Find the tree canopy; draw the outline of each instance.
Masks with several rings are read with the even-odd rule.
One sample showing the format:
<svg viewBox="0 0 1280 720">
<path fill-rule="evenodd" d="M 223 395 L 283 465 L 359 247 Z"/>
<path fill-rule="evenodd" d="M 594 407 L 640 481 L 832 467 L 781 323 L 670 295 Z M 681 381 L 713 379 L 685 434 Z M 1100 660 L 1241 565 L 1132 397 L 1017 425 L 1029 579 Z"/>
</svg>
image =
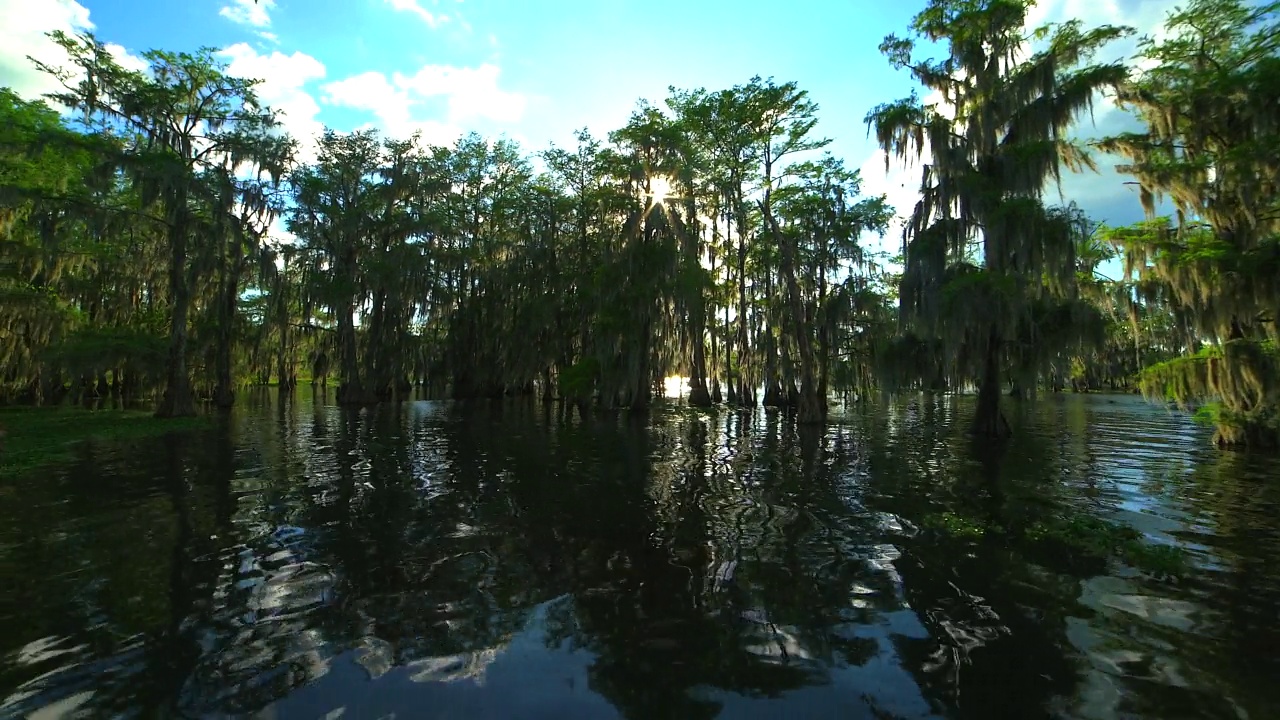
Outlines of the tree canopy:
<svg viewBox="0 0 1280 720">
<path fill-rule="evenodd" d="M 460 400 L 534 394 L 567 408 L 644 411 L 670 375 L 687 378 L 689 405 L 781 406 L 806 423 L 824 421 L 831 396 L 868 398 L 874 389 L 959 391 L 977 387 L 976 433 L 1004 435 L 1001 395 L 1049 389 L 1131 388 L 1203 409 L 1223 444 L 1273 444 L 1277 438 L 1280 227 L 1276 3 L 1198 0 L 1169 16 L 1164 39 L 1142 38 L 1136 63 L 1094 61 L 1099 51 L 1132 30 L 1070 22 L 1028 29 L 1029 0 L 931 0 L 903 36 L 889 35 L 879 49 L 923 91 L 874 108 L 865 119 L 887 160 L 921 162 L 920 201 L 910 210 L 897 259 L 872 252 L 865 239 L 888 228 L 894 212 L 883 197 L 864 197 L 860 175 L 827 151 L 816 102 L 797 83 L 757 77 L 721 90 L 672 88 L 661 102 L 641 101 L 625 125 L 599 138 L 582 129 L 574 146 L 530 153 L 508 140 L 469 134 L 446 146 L 365 131 L 323 131 L 314 160 L 300 161 L 275 112 L 258 100 L 254 81 L 233 77 L 212 50 L 144 53 L 145 70 L 126 69 L 93 34 L 52 36 L 70 58 L 66 68 L 35 63 L 63 86 L 45 104 L 0 89 L 0 352 L 0 402 L 44 403 L 109 396 L 155 400 L 159 416 L 192 415 L 200 399 L 228 408 L 245 384 L 335 384 L 339 403 L 368 404 L 406 399 L 416 386 Z M 1144 129 L 1102 140 L 1097 148 L 1124 157 L 1151 219 L 1131 227 L 1103 227 L 1075 205 L 1045 202 L 1065 172 L 1090 172 L 1095 161 L 1072 127 L 1103 96 L 1139 118 Z M 1172 201 L 1176 217 L 1156 217 L 1162 197 Z M 925 58 L 921 41 L 942 54 Z"/>
<path fill-rule="evenodd" d="M 1216 439 L 1223 444 L 1276 445 L 1280 440 L 1280 356 L 1277 352 L 1280 301 L 1280 75 L 1280 3 L 1249 4 L 1238 0 L 1196 0 L 1169 16 L 1166 39 L 1144 38 L 1141 53 L 1151 64 L 1124 84 L 1116 101 L 1136 112 L 1147 128 L 1104 140 L 1101 146 L 1130 160 L 1122 169 L 1137 178 L 1151 222 L 1114 231 L 1110 237 L 1126 254 L 1126 273 L 1136 281 L 1140 298 L 1168 303 L 1181 317 L 1182 345 L 1199 347 L 1197 352 L 1150 367 L 1142 378 L 1146 393 L 1183 403 L 1208 402 L 1205 411 L 1217 427 Z M 1156 201 L 1167 196 L 1178 212 L 1173 219 L 1155 218 Z"/>
</svg>

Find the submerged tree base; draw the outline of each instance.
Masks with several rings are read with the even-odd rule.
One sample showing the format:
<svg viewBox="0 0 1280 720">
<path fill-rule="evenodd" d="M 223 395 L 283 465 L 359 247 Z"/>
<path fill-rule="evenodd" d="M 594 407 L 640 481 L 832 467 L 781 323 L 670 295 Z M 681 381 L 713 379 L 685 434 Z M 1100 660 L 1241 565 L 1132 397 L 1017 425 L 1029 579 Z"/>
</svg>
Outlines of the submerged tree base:
<svg viewBox="0 0 1280 720">
<path fill-rule="evenodd" d="M 1012 428 L 1002 412 L 997 409 L 994 415 L 985 415 L 981 413 L 975 416 L 970 428 L 971 435 L 1001 439 L 1008 438 L 1013 435 Z"/>
<path fill-rule="evenodd" d="M 188 392 L 185 398 L 173 399 L 167 391 L 154 414 L 155 419 L 191 418 L 197 415 L 193 396 Z"/>
<path fill-rule="evenodd" d="M 1012 436 L 1012 430 L 1000 407 L 1001 390 L 998 382 L 990 381 L 979 388 L 976 413 L 971 426 L 971 435 L 995 438 L 1006 438 Z"/>
<path fill-rule="evenodd" d="M 802 392 L 797 395 L 796 401 L 793 405 L 796 409 L 796 420 L 799 425 L 816 425 L 825 423 L 827 419 L 827 405 L 818 395 L 812 392 Z"/>
<path fill-rule="evenodd" d="M 691 388 L 687 401 L 690 406 L 699 407 L 710 407 L 714 404 L 711 394 L 705 386 L 695 386 Z"/>
</svg>

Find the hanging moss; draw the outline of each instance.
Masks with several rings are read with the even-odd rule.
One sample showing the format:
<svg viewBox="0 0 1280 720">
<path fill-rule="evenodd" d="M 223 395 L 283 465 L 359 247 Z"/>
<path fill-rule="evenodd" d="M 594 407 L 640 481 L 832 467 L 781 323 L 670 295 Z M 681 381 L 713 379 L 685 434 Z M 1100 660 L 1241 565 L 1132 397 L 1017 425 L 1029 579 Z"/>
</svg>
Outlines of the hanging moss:
<svg viewBox="0 0 1280 720">
<path fill-rule="evenodd" d="M 1086 153 L 1063 136 L 1081 113 L 1088 111 L 1097 92 L 1120 85 L 1127 72 L 1122 66 L 1085 64 L 1094 51 L 1128 31 L 1106 26 L 1083 33 L 1075 22 L 1027 34 L 1025 3 L 960 4 L 935 0 L 914 19 L 913 30 L 945 45 L 950 55 L 942 61 L 913 59 L 913 41 L 891 37 L 881 47 L 895 66 L 909 68 L 917 80 L 945 97 L 954 114 L 913 97 L 878 107 L 866 117 L 887 157 L 920 157 L 927 148 L 932 157 L 922 172 L 921 197 L 904 229 L 905 264 L 900 291 L 903 328 L 937 344 L 946 376 L 952 385 L 976 381 L 980 389 L 974 431 L 1001 434 L 1009 430 L 1000 413 L 1000 387 L 1011 372 L 1024 377 L 1039 372 L 1045 358 L 1063 352 L 1063 346 L 1096 336 L 1094 318 L 1079 314 L 1089 325 L 1076 334 L 1038 325 L 1073 318 L 1072 304 L 1060 314 L 1044 313 L 1046 298 L 1069 303 L 1077 296 L 1075 248 L 1088 233 L 1088 223 L 1077 207 L 1049 208 L 1043 202 L 1044 189 L 1061 179 L 1061 171 L 1093 167 Z M 1021 52 L 1029 43 L 1041 47 L 1036 53 Z M 905 367 L 928 370 L 917 362 Z"/>
<path fill-rule="evenodd" d="M 1274 77 L 1280 69 L 1280 26 L 1273 3 L 1254 4 L 1236 0 L 1194 0 L 1171 14 L 1161 40 L 1143 39 L 1144 69 L 1122 86 L 1116 100 L 1143 119 L 1146 130 L 1106 139 L 1101 146 L 1130 160 L 1120 169 L 1137 177 L 1149 221 L 1109 233 L 1126 255 L 1126 274 L 1136 282 L 1139 300 L 1169 303 L 1175 315 L 1181 344 L 1208 348 L 1191 356 L 1153 366 L 1141 376 L 1144 393 L 1183 404 L 1212 403 L 1200 416 L 1215 423 L 1217 444 L 1277 446 L 1276 417 L 1280 410 L 1280 375 L 1277 371 L 1275 342 L 1280 336 L 1280 121 L 1276 122 L 1280 88 Z M 1168 198 L 1177 212 L 1174 219 L 1154 218 L 1155 203 Z"/>
<path fill-rule="evenodd" d="M 1207 347 L 1196 355 L 1174 359 L 1148 368 L 1141 374 L 1141 389 L 1147 397 L 1176 403 L 1185 408 L 1196 403 L 1209 403 L 1199 416 L 1201 420 L 1211 422 L 1216 428 L 1214 440 L 1217 444 L 1275 447 L 1280 443 L 1280 382 L 1280 354 L 1274 341 L 1257 341 L 1237 339 L 1218 346 Z"/>
</svg>

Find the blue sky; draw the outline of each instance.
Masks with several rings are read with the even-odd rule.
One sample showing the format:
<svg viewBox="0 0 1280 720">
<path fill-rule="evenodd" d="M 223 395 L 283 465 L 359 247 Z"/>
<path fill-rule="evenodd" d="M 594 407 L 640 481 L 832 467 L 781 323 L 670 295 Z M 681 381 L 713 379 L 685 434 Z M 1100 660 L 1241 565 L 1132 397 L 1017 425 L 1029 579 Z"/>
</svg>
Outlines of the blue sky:
<svg viewBox="0 0 1280 720">
<path fill-rule="evenodd" d="M 830 150 L 864 172 L 865 190 L 886 193 L 902 214 L 910 211 L 919 170 L 899 167 L 887 174 L 862 121 L 869 108 L 910 93 L 910 81 L 881 58 L 876 46 L 887 33 L 902 33 L 925 0 L 895 2 L 791 0 L 787 4 L 749 0 L 258 0 L 0 0 L 0 82 L 31 96 L 47 89 L 45 80 L 27 69 L 25 55 L 51 58 L 43 33 L 53 29 L 91 29 L 126 57 L 152 47 L 186 51 L 203 45 L 218 48 L 236 73 L 263 79 L 260 95 L 286 113 L 286 123 L 298 136 L 312 135 L 325 125 L 344 130 L 371 125 L 397 136 L 420 130 L 429 141 L 448 142 L 463 130 L 507 135 L 533 150 L 571 142 L 574 129 L 587 127 L 600 136 L 624 123 L 640 97 L 661 101 L 669 87 L 718 89 L 747 81 L 753 74 L 798 82 L 820 106 L 819 132 L 834 139 Z M 1150 31 L 1173 4 L 1172 0 L 1048 0 L 1036 8 L 1036 21 L 1083 17 L 1089 22 L 1126 23 Z M 1068 180 L 1065 192 L 1098 219 L 1122 224 L 1142 217 L 1136 197 L 1113 172 Z M 1101 104 L 1096 134 L 1120 126 L 1122 115 Z M 1104 60 L 1122 57 L 1133 51 L 1131 44 L 1114 48 Z"/>
<path fill-rule="evenodd" d="M 190 49 L 203 45 L 225 48 L 244 42 L 260 55 L 305 53 L 323 65 L 324 75 L 304 85 L 320 104 L 319 120 L 343 129 L 378 120 L 377 114 L 325 102 L 327 85 L 372 72 L 412 77 L 424 67 L 497 68 L 496 88 L 512 95 L 490 98 L 484 111 L 456 118 L 485 133 L 505 132 L 538 149 L 551 140 L 568 143 L 575 128 L 587 125 L 602 133 L 623 123 L 639 97 L 661 100 L 669 86 L 718 88 L 744 82 L 755 74 L 800 82 L 822 106 L 822 131 L 841 140 L 838 152 L 858 161 L 871 150 L 861 119 L 872 103 L 902 94 L 907 85 L 878 54 L 877 45 L 887 32 L 905 27 L 920 3 L 888 3 L 858 10 L 859 3 L 794 0 L 783 14 L 771 3 L 676 0 L 559 0 L 544 2 L 508 0 L 417 0 L 416 6 L 437 19 L 433 28 L 414 7 L 412 0 L 277 0 L 264 8 L 269 26 L 234 22 L 236 3 L 223 0 L 82 0 L 99 36 L 135 52 L 150 47 Z M 437 96 L 412 105 L 411 121 L 449 122 L 446 98 Z M 523 110 L 492 107 L 504 101 Z M 260 37 L 271 32 L 277 42 Z"/>
</svg>

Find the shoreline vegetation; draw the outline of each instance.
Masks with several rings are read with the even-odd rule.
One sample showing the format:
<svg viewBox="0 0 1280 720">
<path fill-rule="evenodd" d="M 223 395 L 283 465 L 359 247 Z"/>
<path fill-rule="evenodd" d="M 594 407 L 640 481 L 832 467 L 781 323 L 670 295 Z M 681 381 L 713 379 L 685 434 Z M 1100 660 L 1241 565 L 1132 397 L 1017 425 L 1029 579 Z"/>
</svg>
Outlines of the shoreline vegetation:
<svg viewBox="0 0 1280 720">
<path fill-rule="evenodd" d="M 174 432 L 201 430 L 211 426 L 212 419 L 207 416 L 167 419 L 155 418 L 150 411 L 127 409 L 90 409 L 81 407 L 31 408 L 11 408 L 0 408 L 0 426 L 7 432 L 0 453 L 0 478 L 24 475 L 40 468 L 73 460 L 78 449 L 86 443 L 119 443 L 159 436 Z"/>
</svg>

